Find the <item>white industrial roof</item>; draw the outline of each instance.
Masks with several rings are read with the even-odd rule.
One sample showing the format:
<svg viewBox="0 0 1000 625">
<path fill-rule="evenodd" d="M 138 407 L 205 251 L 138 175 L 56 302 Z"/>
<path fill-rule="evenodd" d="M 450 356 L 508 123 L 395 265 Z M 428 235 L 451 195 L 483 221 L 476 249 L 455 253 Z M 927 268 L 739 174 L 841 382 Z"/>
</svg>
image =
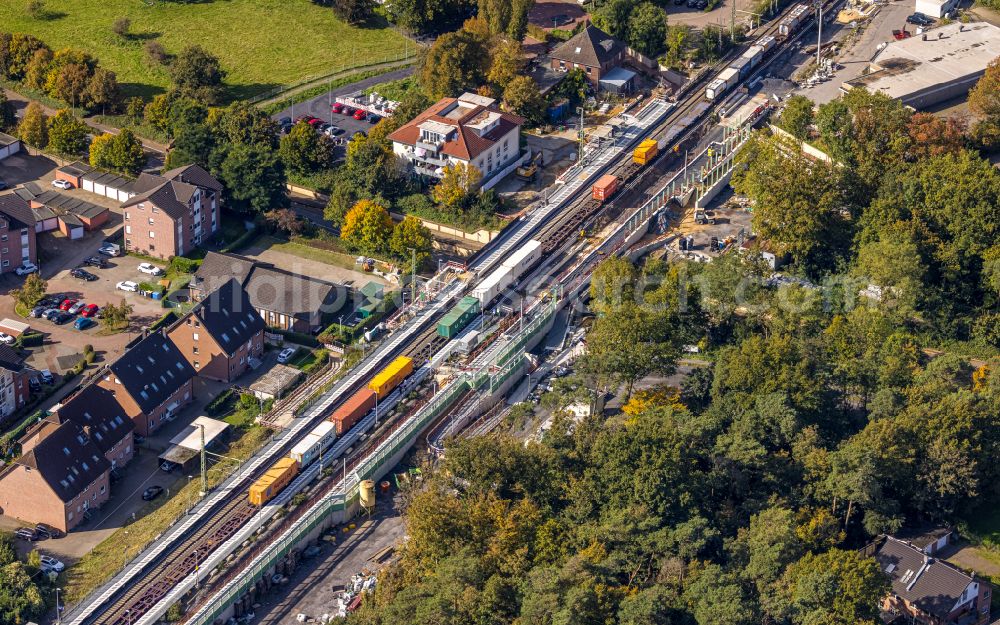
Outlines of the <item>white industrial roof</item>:
<svg viewBox="0 0 1000 625">
<path fill-rule="evenodd" d="M 983 73 L 989 62 L 1000 55 L 1000 28 L 984 22 L 968 24 L 954 23 L 899 41 L 890 42 L 872 61 L 874 72 L 845 83 L 849 87 L 864 87 L 873 92 L 881 92 L 891 97 L 905 100 L 907 96 L 939 86 L 970 79 Z"/>
</svg>

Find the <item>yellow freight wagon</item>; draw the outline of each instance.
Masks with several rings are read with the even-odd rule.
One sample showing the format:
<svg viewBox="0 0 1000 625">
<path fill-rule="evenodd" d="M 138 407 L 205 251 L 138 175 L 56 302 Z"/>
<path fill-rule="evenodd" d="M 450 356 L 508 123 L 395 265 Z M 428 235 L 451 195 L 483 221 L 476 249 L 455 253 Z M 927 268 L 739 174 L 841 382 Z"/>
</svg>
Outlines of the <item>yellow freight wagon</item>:
<svg viewBox="0 0 1000 625">
<path fill-rule="evenodd" d="M 394 389 L 408 376 L 413 372 L 413 362 L 411 358 L 401 356 L 397 358 L 384 369 L 373 377 L 367 386 L 380 398 L 384 397 Z"/>
<path fill-rule="evenodd" d="M 297 476 L 299 468 L 297 461 L 285 456 L 277 462 L 256 482 L 249 488 L 249 500 L 252 505 L 262 506 L 273 498 Z"/>
<path fill-rule="evenodd" d="M 656 140 L 651 139 L 643 140 L 638 147 L 636 147 L 633 153 L 633 161 L 640 165 L 646 165 L 656 156 L 659 150 L 658 143 Z"/>
</svg>

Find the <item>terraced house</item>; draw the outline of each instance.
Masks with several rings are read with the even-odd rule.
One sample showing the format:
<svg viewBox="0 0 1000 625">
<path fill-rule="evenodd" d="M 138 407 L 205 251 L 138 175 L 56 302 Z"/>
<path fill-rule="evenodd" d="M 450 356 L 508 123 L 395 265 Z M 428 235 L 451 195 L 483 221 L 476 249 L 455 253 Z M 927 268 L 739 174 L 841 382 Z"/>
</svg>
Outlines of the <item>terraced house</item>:
<svg viewBox="0 0 1000 625">
<path fill-rule="evenodd" d="M 219 229 L 222 185 L 199 165 L 189 165 L 157 175 L 142 173 L 132 186 L 134 196 L 122 203 L 125 231 L 125 249 L 163 259 L 184 254 L 197 247 Z"/>
<path fill-rule="evenodd" d="M 99 373 L 97 385 L 111 392 L 135 426 L 135 433 L 145 436 L 157 430 L 166 421 L 170 420 L 193 399 L 192 381 L 196 373 L 185 357 L 169 339 L 165 329 L 139 338 L 128 345 L 125 353 Z"/>
</svg>

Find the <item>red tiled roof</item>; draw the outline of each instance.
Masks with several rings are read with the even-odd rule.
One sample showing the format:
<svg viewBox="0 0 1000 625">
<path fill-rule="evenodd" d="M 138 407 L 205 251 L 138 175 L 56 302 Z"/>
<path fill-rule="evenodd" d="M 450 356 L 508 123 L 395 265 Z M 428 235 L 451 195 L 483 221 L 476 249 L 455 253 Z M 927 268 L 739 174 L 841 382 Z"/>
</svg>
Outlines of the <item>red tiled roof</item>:
<svg viewBox="0 0 1000 625">
<path fill-rule="evenodd" d="M 456 129 L 455 137 L 445 142 L 441 151 L 445 154 L 464 160 L 472 160 L 489 149 L 501 138 L 516 127 L 524 124 L 524 119 L 514 114 L 478 106 L 470 108 L 469 112 L 457 119 L 450 119 L 439 114 L 458 101 L 456 98 L 444 98 L 389 135 L 389 140 L 409 145 L 415 145 L 420 135 L 419 125 L 427 121 L 432 121 L 447 125 Z M 497 112 L 501 118 L 497 126 L 481 137 L 474 130 L 464 127 L 467 123 L 473 120 L 483 111 Z"/>
</svg>

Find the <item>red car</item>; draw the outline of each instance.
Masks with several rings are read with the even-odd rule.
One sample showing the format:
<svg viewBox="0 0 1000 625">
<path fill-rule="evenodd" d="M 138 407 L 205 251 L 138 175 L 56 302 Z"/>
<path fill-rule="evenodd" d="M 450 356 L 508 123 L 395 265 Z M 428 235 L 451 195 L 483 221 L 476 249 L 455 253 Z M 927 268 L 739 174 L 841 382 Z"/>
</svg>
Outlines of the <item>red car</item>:
<svg viewBox="0 0 1000 625">
<path fill-rule="evenodd" d="M 72 306 L 76 304 L 78 300 L 74 299 L 65 299 L 60 306 L 60 310 L 64 311 L 68 311 Z"/>
<path fill-rule="evenodd" d="M 367 116 L 367 113 L 363 110 L 359 109 L 354 112 L 353 117 L 356 120 L 365 120 Z"/>
<path fill-rule="evenodd" d="M 81 310 L 80 314 L 84 317 L 94 317 L 97 313 L 99 309 L 98 305 L 91 303 L 86 306 Z"/>
<path fill-rule="evenodd" d="M 319 126 L 324 123 L 321 119 L 317 118 L 313 118 L 308 121 L 308 124 L 314 128 L 318 127 Z"/>
<path fill-rule="evenodd" d="M 338 114 L 343 113 L 344 109 L 344 105 L 342 103 L 338 102 L 332 105 L 331 109 L 333 113 L 337 113 Z"/>
<path fill-rule="evenodd" d="M 307 122 L 307 124 L 310 120 L 314 119 L 312 116 L 308 115 L 301 115 L 295 119 L 295 124 L 297 124 L 303 122 Z"/>
</svg>

